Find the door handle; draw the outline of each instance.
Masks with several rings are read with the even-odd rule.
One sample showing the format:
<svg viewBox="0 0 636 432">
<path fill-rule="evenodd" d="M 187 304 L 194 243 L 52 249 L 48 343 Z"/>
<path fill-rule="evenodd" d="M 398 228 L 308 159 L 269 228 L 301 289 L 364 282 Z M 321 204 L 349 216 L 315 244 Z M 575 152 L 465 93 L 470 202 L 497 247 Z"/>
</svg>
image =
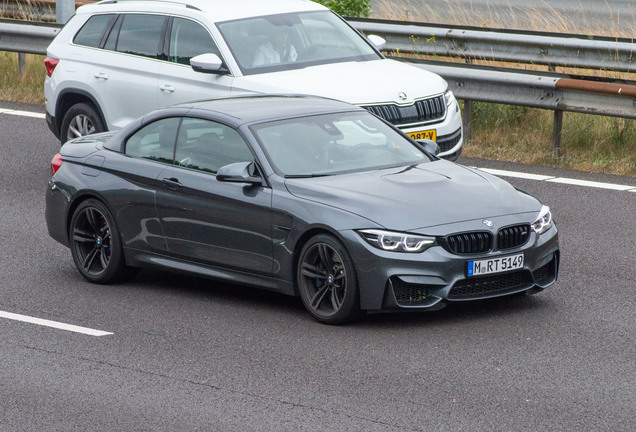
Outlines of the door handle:
<svg viewBox="0 0 636 432">
<path fill-rule="evenodd" d="M 170 85 L 164 84 L 165 85 L 160 85 L 160 90 L 166 93 L 172 93 L 176 90 L 175 89 L 174 87 Z"/>
<path fill-rule="evenodd" d="M 94 77 L 97 79 L 103 80 L 107 80 L 109 77 L 106 73 L 100 72 L 96 73 L 95 73 Z"/>
<path fill-rule="evenodd" d="M 161 181 L 163 185 L 172 190 L 176 190 L 182 187 L 182 185 L 177 178 L 165 178 L 161 180 Z"/>
</svg>

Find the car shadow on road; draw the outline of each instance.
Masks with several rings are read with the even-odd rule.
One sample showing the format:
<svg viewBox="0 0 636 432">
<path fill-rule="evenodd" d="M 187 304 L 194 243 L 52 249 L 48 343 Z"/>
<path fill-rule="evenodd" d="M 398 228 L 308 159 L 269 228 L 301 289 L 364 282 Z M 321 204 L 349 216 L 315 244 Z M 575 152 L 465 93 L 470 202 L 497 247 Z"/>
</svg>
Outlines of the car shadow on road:
<svg viewBox="0 0 636 432">
<path fill-rule="evenodd" d="M 152 270 L 143 270 L 131 281 L 129 289 L 145 290 L 182 295 L 194 300 L 200 300 L 242 309 L 257 310 L 264 314 L 273 313 L 278 317 L 286 315 L 312 322 L 312 318 L 305 310 L 299 297 L 294 297 L 253 287 L 228 283 L 204 278 Z M 501 318 L 516 314 L 535 313 L 539 310 L 552 309 L 552 302 L 541 294 L 535 295 L 520 294 L 466 302 L 451 302 L 443 309 L 436 311 L 403 311 L 365 314 L 358 320 L 350 325 L 355 327 L 386 328 L 454 324 L 486 319 Z"/>
<path fill-rule="evenodd" d="M 400 327 L 411 326 L 418 327 L 432 325 L 454 324 L 485 320 L 489 320 L 530 313 L 552 308 L 550 301 L 540 295 L 527 295 L 522 293 L 506 296 L 467 302 L 451 302 L 443 309 L 436 311 L 395 312 L 375 314 L 368 314 L 363 324 L 387 327 Z"/>
</svg>

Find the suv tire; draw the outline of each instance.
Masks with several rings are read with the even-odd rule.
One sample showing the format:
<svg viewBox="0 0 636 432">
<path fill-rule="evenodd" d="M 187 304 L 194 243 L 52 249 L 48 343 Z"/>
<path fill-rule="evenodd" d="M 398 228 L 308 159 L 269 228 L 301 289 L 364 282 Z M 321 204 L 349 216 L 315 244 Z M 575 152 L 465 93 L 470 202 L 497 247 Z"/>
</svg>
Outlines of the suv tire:
<svg viewBox="0 0 636 432">
<path fill-rule="evenodd" d="M 105 131 L 104 123 L 97 111 L 92 105 L 85 103 L 77 103 L 70 108 L 63 117 L 60 133 L 60 140 L 62 144 L 71 139 L 91 134 Z"/>
</svg>

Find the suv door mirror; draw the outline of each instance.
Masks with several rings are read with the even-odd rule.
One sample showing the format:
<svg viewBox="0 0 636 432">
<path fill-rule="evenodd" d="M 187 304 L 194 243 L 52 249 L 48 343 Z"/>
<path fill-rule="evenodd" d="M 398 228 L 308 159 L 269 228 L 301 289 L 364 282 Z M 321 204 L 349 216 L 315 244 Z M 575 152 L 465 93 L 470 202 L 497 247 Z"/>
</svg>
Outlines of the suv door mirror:
<svg viewBox="0 0 636 432">
<path fill-rule="evenodd" d="M 227 68 L 224 67 L 222 61 L 217 54 L 210 53 L 201 54 L 190 59 L 190 64 L 193 70 L 197 72 L 215 74 L 224 74 L 229 72 Z"/>
<path fill-rule="evenodd" d="M 383 49 L 386 44 L 386 40 L 383 38 L 377 35 L 369 35 L 367 38 L 375 47 L 377 49 L 380 51 Z"/>
</svg>

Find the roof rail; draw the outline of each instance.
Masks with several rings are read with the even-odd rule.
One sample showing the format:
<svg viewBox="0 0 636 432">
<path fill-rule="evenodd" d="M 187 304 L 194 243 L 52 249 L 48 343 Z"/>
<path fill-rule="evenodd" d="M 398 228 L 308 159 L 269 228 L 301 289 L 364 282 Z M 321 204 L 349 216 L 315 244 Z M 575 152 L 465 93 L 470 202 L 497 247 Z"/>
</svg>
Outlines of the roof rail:
<svg viewBox="0 0 636 432">
<path fill-rule="evenodd" d="M 187 8 L 199 11 L 201 11 L 202 10 L 197 7 L 185 2 L 176 0 L 149 0 L 151 1 L 163 3 L 171 3 L 180 5 L 184 5 Z M 146 0 L 105 0 L 100 2 L 96 4 L 115 4 L 120 2 L 131 1 L 148 1 Z"/>
</svg>

